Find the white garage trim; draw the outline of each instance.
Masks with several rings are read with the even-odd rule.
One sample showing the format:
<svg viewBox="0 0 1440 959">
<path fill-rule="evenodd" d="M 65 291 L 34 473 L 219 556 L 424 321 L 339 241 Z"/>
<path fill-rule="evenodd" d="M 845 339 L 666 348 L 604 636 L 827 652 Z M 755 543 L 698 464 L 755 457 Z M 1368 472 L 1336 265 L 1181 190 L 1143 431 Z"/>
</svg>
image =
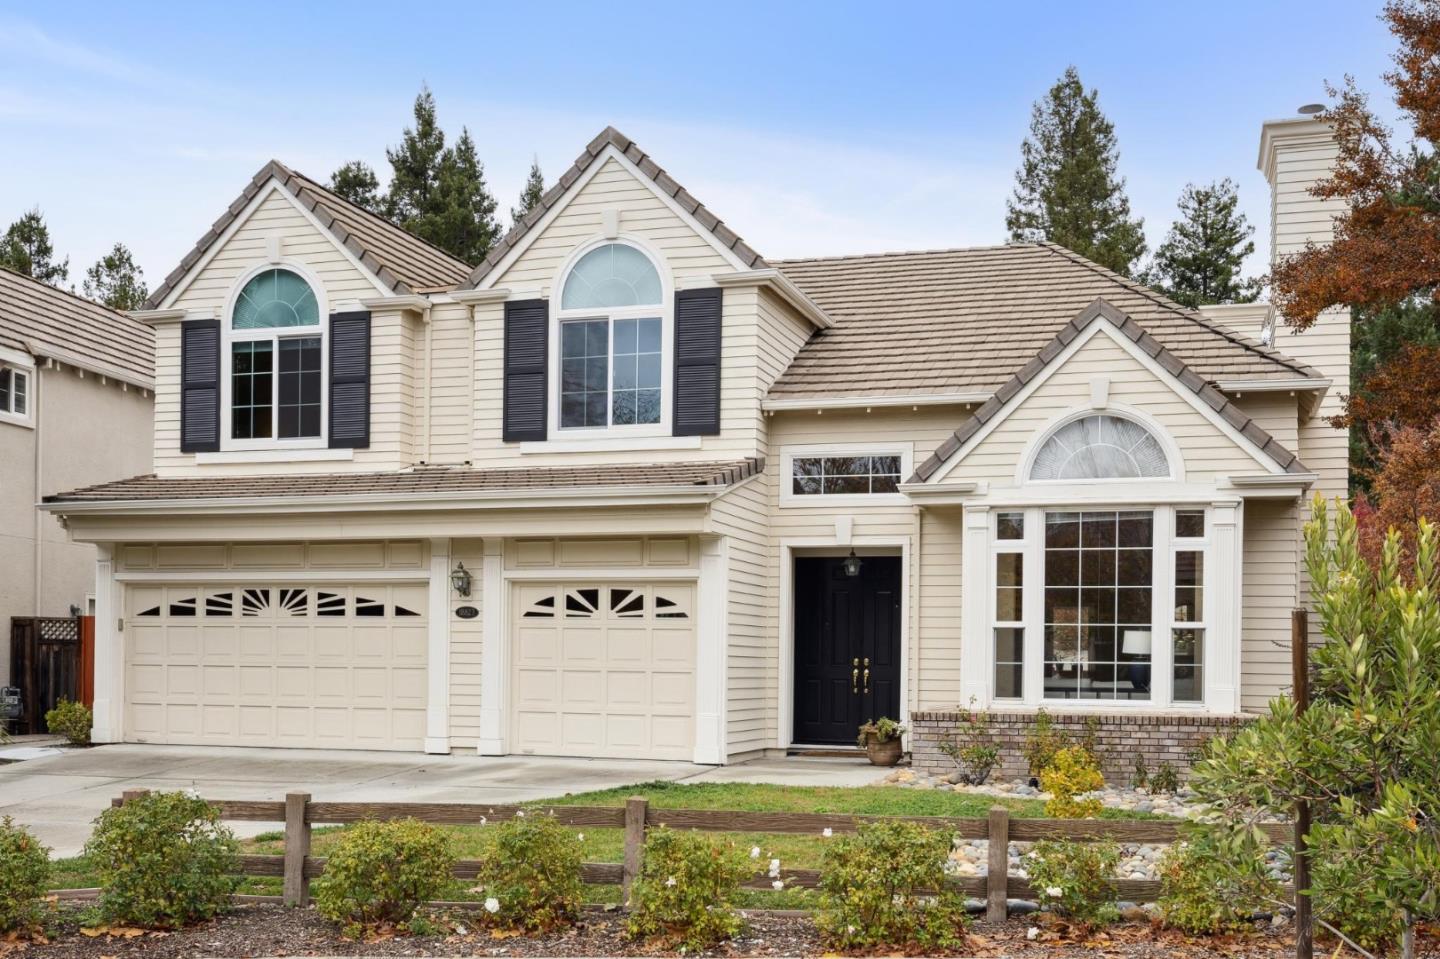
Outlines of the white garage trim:
<svg viewBox="0 0 1440 959">
<path fill-rule="evenodd" d="M 125 692 L 124 685 L 124 639 L 121 617 L 123 588 L 115 581 L 114 543 L 98 543 L 97 550 L 95 593 L 95 613 L 94 688 L 92 741 L 98 743 L 122 742 Z"/>
<path fill-rule="evenodd" d="M 728 556 L 727 539 L 702 537 L 699 542 L 700 562 L 696 604 L 695 709 L 695 741 L 693 762 L 700 764 L 724 764 L 727 754 L 727 734 L 728 672 L 726 666 L 726 638 L 728 634 Z"/>
<path fill-rule="evenodd" d="M 449 630 L 450 615 L 449 608 L 450 587 L 449 582 L 451 541 L 447 538 L 430 539 L 428 606 L 427 709 L 425 752 L 431 754 L 446 754 L 450 753 L 449 722 L 450 669 Z"/>
<path fill-rule="evenodd" d="M 509 672 L 508 585 L 505 579 L 503 537 L 489 537 L 484 540 L 481 581 L 482 597 L 482 650 L 480 732 L 477 750 L 481 755 L 500 756 L 507 753 L 507 729 L 509 705 Z"/>
<path fill-rule="evenodd" d="M 115 573 L 113 579 L 120 583 L 141 583 L 210 584 L 267 582 L 278 579 L 296 583 L 345 581 L 428 582 L 432 574 L 429 569 L 412 570 L 331 570 L 266 568 L 251 570 L 157 570 L 131 571 Z"/>
</svg>

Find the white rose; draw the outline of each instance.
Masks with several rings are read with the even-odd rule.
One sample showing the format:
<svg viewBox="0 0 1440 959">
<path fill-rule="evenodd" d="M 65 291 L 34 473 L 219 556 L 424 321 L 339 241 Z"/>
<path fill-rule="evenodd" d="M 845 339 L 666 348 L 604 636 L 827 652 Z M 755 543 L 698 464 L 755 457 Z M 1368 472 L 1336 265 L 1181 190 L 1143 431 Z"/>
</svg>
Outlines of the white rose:
<svg viewBox="0 0 1440 959">
<path fill-rule="evenodd" d="M 771 859 L 769 866 L 769 874 L 771 878 L 778 878 L 781 868 L 781 863 L 779 859 Z"/>
<path fill-rule="evenodd" d="M 760 848 L 757 846 L 751 848 L 750 854 L 750 858 L 755 859 L 759 859 L 761 852 Z"/>
<path fill-rule="evenodd" d="M 484 906 L 487 912 L 493 914 L 498 913 L 500 906 L 499 900 L 495 897 L 491 897 L 486 899 Z"/>
<path fill-rule="evenodd" d="M 1026 935 L 1027 940 L 1033 941 L 1038 939 L 1039 933 L 1038 927 L 1032 927 L 1034 926 L 1028 928 Z"/>
<path fill-rule="evenodd" d="M 578 841 L 583 843 L 585 838 L 583 833 L 579 833 L 577 836 Z"/>
<path fill-rule="evenodd" d="M 827 827 L 822 830 L 822 836 L 825 838 L 831 838 L 833 835 L 833 831 L 831 827 Z"/>
<path fill-rule="evenodd" d="M 524 810 L 519 810 L 515 813 L 517 818 L 524 818 L 526 814 Z"/>
<path fill-rule="evenodd" d="M 780 891 L 784 889 L 784 882 L 778 879 L 772 882 L 772 888 L 776 891 Z"/>
<path fill-rule="evenodd" d="M 1051 886 L 1046 889 L 1046 894 L 1052 898 L 1060 898 L 1063 894 L 1063 890 L 1059 887 Z"/>
<path fill-rule="evenodd" d="M 672 888 L 676 886 L 678 881 L 672 876 L 668 877 L 665 884 L 667 888 Z"/>
</svg>

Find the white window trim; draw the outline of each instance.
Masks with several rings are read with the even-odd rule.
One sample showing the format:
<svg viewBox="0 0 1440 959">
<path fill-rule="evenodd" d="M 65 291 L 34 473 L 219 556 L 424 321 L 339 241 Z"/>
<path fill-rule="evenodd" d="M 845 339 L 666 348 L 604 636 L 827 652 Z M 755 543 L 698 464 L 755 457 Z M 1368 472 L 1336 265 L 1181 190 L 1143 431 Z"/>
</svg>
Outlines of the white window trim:
<svg viewBox="0 0 1440 959">
<path fill-rule="evenodd" d="M 639 237 L 620 232 L 614 237 L 596 236 L 576 247 L 557 273 L 549 302 L 548 353 L 547 437 L 545 444 L 551 449 L 563 447 L 567 443 L 592 444 L 596 441 L 671 436 L 672 428 L 674 344 L 674 320 L 673 313 L 674 283 L 666 260 L 659 251 Z M 613 326 L 616 319 L 644 319 L 658 317 L 661 322 L 661 416 L 658 424 L 609 425 L 604 427 L 560 427 L 561 390 L 561 323 L 572 320 L 605 319 L 610 323 L 607 364 L 607 420 L 610 415 L 610 382 L 613 377 Z M 646 256 L 658 273 L 661 284 L 660 305 L 603 309 L 561 309 L 564 285 L 574 267 L 589 252 L 610 243 L 630 246 Z"/>
<path fill-rule="evenodd" d="M 0 409 L 0 422 L 6 423 L 31 429 L 35 428 L 37 370 L 34 364 L 30 362 L 16 362 L 8 352 L 6 356 L 0 356 L 0 366 L 12 372 L 11 401 L 13 405 L 13 376 L 24 376 L 25 384 L 26 407 L 24 413 L 16 413 L 8 409 Z"/>
<path fill-rule="evenodd" d="M 1201 508 L 1195 503 L 1162 504 L 1088 503 L 1074 506 L 1061 505 L 1014 507 L 995 505 L 981 512 L 986 548 L 983 567 L 974 586 L 985 592 L 983 642 L 968 644 L 974 655 L 983 653 L 984 702 L 1008 707 L 1045 708 L 1054 711 L 1127 711 L 1207 712 L 1230 711 L 1219 703 L 1221 678 L 1215 665 L 1222 624 L 1218 622 L 1212 508 L 1206 507 L 1206 537 L 1179 539 L 1173 535 L 1175 510 Z M 1043 652 L 1044 636 L 1044 525 L 1046 512 L 1080 512 L 1143 511 L 1153 514 L 1152 637 L 1150 699 L 1050 699 L 1044 696 Z M 1195 550 L 1204 553 L 1205 579 L 1201 624 L 1179 624 L 1181 628 L 1204 628 L 1202 695 L 1200 702 L 1173 702 L 1174 557 L 1176 550 Z M 995 630 L 999 625 L 1024 627 L 1023 697 L 1001 699 L 995 695 Z M 994 575 L 996 556 L 1004 551 L 1024 554 L 1023 622 L 998 622 Z M 999 540 L 996 535 L 999 513 L 1024 512 L 1026 534 L 1022 540 Z M 1238 648 L 1239 631 L 1225 630 Z"/>
<path fill-rule="evenodd" d="M 230 290 L 221 316 L 220 399 L 220 452 L 311 450 L 328 449 L 329 377 L 329 322 L 330 309 L 325 289 L 319 278 L 304 263 L 287 258 L 259 262 L 236 279 Z M 319 436 L 289 439 L 236 439 L 232 437 L 232 356 L 234 343 L 263 340 L 278 344 L 279 338 L 320 337 L 321 363 L 321 412 Z M 233 312 L 240 293 L 248 282 L 261 273 L 275 269 L 290 270 L 308 283 L 316 300 L 319 322 L 318 327 L 295 327 L 236 330 L 232 328 Z M 272 355 L 272 431 L 278 428 L 278 399 L 279 381 L 277 348 Z"/>
<path fill-rule="evenodd" d="M 899 456 L 901 460 L 899 482 L 903 483 L 913 472 L 914 447 L 912 443 L 890 443 L 886 444 L 824 444 L 787 446 L 782 448 L 779 499 L 780 506 L 799 508 L 826 508 L 838 506 L 880 506 L 909 505 L 911 501 L 904 493 L 797 494 L 793 492 L 793 463 L 796 458 L 870 456 Z"/>
</svg>

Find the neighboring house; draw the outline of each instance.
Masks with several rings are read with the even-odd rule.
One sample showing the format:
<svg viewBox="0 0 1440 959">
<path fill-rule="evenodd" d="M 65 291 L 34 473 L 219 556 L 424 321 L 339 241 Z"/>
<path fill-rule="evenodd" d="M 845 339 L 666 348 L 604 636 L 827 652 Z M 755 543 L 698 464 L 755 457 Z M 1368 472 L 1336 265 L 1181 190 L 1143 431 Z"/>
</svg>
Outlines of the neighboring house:
<svg viewBox="0 0 1440 959">
<path fill-rule="evenodd" d="M 1288 611 L 1300 595 L 1299 526 L 1309 492 L 1346 490 L 1345 437 L 1319 419 L 1346 388 L 1348 349 L 1343 317 L 1278 349 L 1260 344 L 1263 308 L 1225 326 L 1051 244 L 768 262 L 622 134 L 607 128 L 524 221 L 473 270 L 273 161 L 260 172 L 138 315 L 157 329 L 155 474 L 48 498 L 78 541 L 98 544 L 97 740 L 659 758 L 721 763 L 794 747 L 851 744 L 861 721 L 880 715 L 911 717 L 917 760 L 937 763 L 936 742 L 964 705 L 990 707 L 1014 736 L 1043 704 L 1052 714 L 1098 717 L 1127 767 L 1136 749 L 1161 759 L 1261 706 L 1287 683 Z M 1314 120 L 1267 123 L 1263 163 L 1276 188 L 1276 237 L 1326 236 L 1329 214 L 1303 194 L 1334 154 Z"/>
<path fill-rule="evenodd" d="M 42 497 L 79 486 L 123 478 L 151 469 L 154 331 L 135 319 L 31 278 L 0 268 L 0 542 L 5 547 L 0 567 L 0 686 L 11 682 L 11 617 L 66 616 L 88 611 L 94 599 L 96 549 L 88 543 L 70 539 L 55 518 L 35 509 Z"/>
</svg>

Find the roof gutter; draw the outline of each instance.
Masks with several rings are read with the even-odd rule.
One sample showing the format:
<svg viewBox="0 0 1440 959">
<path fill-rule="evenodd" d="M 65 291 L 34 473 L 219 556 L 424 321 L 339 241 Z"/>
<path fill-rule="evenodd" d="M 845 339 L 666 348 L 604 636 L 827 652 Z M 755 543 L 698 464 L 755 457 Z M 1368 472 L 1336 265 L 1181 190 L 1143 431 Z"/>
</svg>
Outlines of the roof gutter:
<svg viewBox="0 0 1440 959">
<path fill-rule="evenodd" d="M 945 406 L 982 403 L 991 398 L 992 392 L 969 392 L 971 393 L 880 395 L 847 397 L 779 398 L 762 399 L 761 408 L 766 411 L 886 408 L 932 406 Z"/>
<path fill-rule="evenodd" d="M 763 268 L 713 276 L 714 282 L 723 288 L 763 287 L 773 291 L 819 329 L 828 329 L 835 325 L 834 320 L 787 276 L 776 268 Z"/>
<path fill-rule="evenodd" d="M 523 490 L 455 491 L 363 494 L 347 496 L 271 496 L 109 500 L 46 500 L 37 504 L 38 509 L 57 514 L 191 514 L 249 512 L 283 512 L 426 511 L 452 509 L 488 509 L 706 504 L 721 496 L 737 484 L 676 484 L 632 487 L 610 486 L 572 487 Z"/>
</svg>

